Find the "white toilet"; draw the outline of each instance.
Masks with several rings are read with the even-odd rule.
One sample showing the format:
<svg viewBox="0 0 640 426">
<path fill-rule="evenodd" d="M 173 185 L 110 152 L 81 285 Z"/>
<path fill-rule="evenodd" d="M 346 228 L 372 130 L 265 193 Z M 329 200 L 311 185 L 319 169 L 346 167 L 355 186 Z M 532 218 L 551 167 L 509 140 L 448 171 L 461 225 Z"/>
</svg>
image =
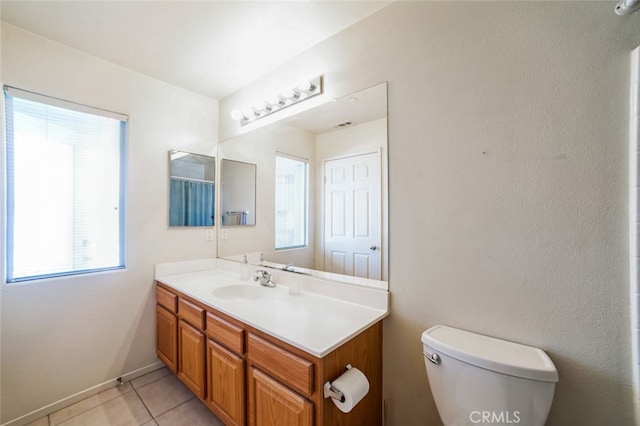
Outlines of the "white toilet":
<svg viewBox="0 0 640 426">
<path fill-rule="evenodd" d="M 552 403 L 558 373 L 550 358 L 540 349 L 445 326 L 439 325 L 429 329 L 422 334 L 423 350 L 430 387 L 441 419 L 446 426 L 476 425 L 480 424 L 538 426 L 544 425 Z"/>
</svg>

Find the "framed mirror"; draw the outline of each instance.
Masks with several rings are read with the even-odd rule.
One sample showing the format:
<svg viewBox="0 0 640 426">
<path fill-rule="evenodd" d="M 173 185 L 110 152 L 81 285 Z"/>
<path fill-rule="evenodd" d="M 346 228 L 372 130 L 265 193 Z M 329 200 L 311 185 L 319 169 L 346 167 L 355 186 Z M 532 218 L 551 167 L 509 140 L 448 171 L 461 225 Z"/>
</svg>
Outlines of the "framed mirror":
<svg viewBox="0 0 640 426">
<path fill-rule="evenodd" d="M 257 165 L 256 184 L 257 224 L 250 229 L 229 228 L 228 232 L 218 234 L 218 256 L 239 261 L 246 253 L 251 263 L 353 283 L 357 282 L 388 290 L 388 192 L 387 83 L 381 83 L 241 135 L 218 145 L 218 158 L 232 158 Z"/>
<path fill-rule="evenodd" d="M 169 226 L 173 227 L 182 226 L 214 226 L 216 161 L 215 157 L 185 152 L 177 150 L 169 150 Z"/>
<path fill-rule="evenodd" d="M 226 159 L 221 159 L 221 180 L 222 184 L 221 199 L 221 224 L 223 227 L 234 226 L 252 226 L 256 224 L 256 164 Z"/>
</svg>

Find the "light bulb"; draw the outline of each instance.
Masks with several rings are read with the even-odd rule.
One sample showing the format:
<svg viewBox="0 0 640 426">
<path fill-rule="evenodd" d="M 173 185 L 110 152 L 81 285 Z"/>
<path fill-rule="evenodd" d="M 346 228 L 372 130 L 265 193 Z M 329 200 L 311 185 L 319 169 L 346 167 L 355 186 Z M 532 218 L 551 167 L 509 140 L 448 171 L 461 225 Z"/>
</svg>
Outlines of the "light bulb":
<svg viewBox="0 0 640 426">
<path fill-rule="evenodd" d="M 302 77 L 301 77 L 296 81 L 296 86 L 299 90 L 304 91 L 309 91 L 314 89 L 310 80 Z"/>
<path fill-rule="evenodd" d="M 300 98 L 300 92 L 297 91 L 293 89 L 288 89 L 283 92 L 282 97 L 286 98 L 287 99 L 298 100 L 296 99 Z"/>
<path fill-rule="evenodd" d="M 268 100 L 269 104 L 273 107 L 273 106 L 278 107 L 284 106 L 286 103 L 286 99 L 279 95 L 277 95 L 272 98 Z"/>
<path fill-rule="evenodd" d="M 232 119 L 236 121 L 239 121 L 246 117 L 244 115 L 240 110 L 236 109 L 233 109 L 230 114 Z"/>
<path fill-rule="evenodd" d="M 268 102 L 259 102 L 254 108 L 254 110 L 261 112 L 271 112 L 272 108 L 271 104 Z"/>
<path fill-rule="evenodd" d="M 242 109 L 243 119 L 248 120 L 255 118 L 256 114 L 253 108 L 247 107 L 245 108 Z"/>
<path fill-rule="evenodd" d="M 628 15 L 633 13 L 640 9 L 640 0 L 620 0 L 617 4 L 615 8 L 615 13 L 619 15 Z"/>
</svg>

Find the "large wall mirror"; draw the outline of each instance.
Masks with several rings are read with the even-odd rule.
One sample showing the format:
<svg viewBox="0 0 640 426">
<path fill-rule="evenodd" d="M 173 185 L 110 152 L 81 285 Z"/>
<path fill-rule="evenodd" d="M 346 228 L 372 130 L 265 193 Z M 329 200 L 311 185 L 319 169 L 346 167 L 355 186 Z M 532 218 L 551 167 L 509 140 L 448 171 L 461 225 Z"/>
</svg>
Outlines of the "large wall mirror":
<svg viewBox="0 0 640 426">
<path fill-rule="evenodd" d="M 169 155 L 169 226 L 214 226 L 215 189 L 216 163 L 215 157 L 185 152 L 177 150 L 170 150 Z"/>
<path fill-rule="evenodd" d="M 251 263 L 334 279 L 342 278 L 347 282 L 365 283 L 388 290 L 388 196 L 387 83 L 377 85 L 326 103 L 298 114 L 244 134 L 218 145 L 218 158 L 229 159 L 256 165 L 255 193 L 256 201 L 255 226 L 229 228 L 218 234 L 218 256 L 238 261 L 246 253 Z"/>
</svg>

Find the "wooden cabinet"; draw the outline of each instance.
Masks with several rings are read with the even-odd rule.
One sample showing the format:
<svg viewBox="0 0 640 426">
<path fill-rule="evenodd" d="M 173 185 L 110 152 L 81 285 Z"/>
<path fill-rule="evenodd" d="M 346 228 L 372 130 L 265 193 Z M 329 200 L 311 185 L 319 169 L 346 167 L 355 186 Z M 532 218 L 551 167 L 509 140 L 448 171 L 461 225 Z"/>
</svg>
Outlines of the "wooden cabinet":
<svg viewBox="0 0 640 426">
<path fill-rule="evenodd" d="M 256 368 L 251 368 L 249 375 L 250 402 L 249 413 L 251 426 L 313 426 L 314 408 L 311 402 Z"/>
<path fill-rule="evenodd" d="M 246 424 L 246 393 L 245 354 L 245 331 L 243 326 L 232 322 L 213 312 L 206 312 L 206 333 L 209 338 L 207 345 L 207 372 L 209 392 L 207 402 L 211 409 L 228 425 L 238 426 Z"/>
<path fill-rule="evenodd" d="M 206 397 L 205 350 L 206 340 L 203 330 L 205 314 L 205 309 L 197 304 L 190 301 L 182 297 L 178 297 L 177 308 L 179 320 L 178 327 L 178 376 L 191 391 L 202 400 Z"/>
<path fill-rule="evenodd" d="M 194 303 L 184 299 L 181 296 L 178 300 L 178 316 L 185 321 L 201 331 L 204 330 L 205 324 L 204 320 L 205 318 L 205 309 L 199 306 Z"/>
<path fill-rule="evenodd" d="M 178 320 L 176 315 L 177 311 L 177 295 L 162 287 L 156 287 L 156 352 L 158 356 L 167 366 L 172 372 L 177 373 L 178 361 L 178 353 L 177 330 Z"/>
<path fill-rule="evenodd" d="M 288 425 L 293 426 L 312 425 L 314 416 L 314 404 L 307 398 L 312 398 L 314 393 L 314 381 L 315 363 L 255 334 L 248 334 L 248 352 L 251 364 L 249 386 L 249 405 L 250 425 Z"/>
<path fill-rule="evenodd" d="M 208 337 L 219 343 L 238 355 L 243 355 L 245 352 L 245 331 L 243 326 L 234 324 L 218 315 L 208 312 L 206 316 L 206 332 Z"/>
<path fill-rule="evenodd" d="M 156 300 L 158 305 L 162 306 L 170 312 L 174 314 L 177 313 L 178 296 L 170 291 L 162 287 L 156 287 Z"/>
<path fill-rule="evenodd" d="M 190 325 L 183 320 L 179 320 L 178 331 L 178 376 L 189 389 L 202 400 L 206 397 L 205 365 L 205 338 L 204 333 Z"/>
<path fill-rule="evenodd" d="M 297 348 L 258 330 L 249 328 L 247 338 L 248 401 L 249 425 L 254 426 L 272 425 L 363 426 L 374 426 L 382 424 L 382 323 L 378 322 L 343 344 L 322 358 L 315 357 Z M 369 393 L 348 413 L 344 413 L 335 406 L 330 398 L 325 399 L 323 393 L 323 383 L 334 380 L 346 371 L 347 363 L 361 370 L 368 378 L 370 385 Z"/>
<path fill-rule="evenodd" d="M 336 426 L 382 425 L 382 322 L 376 323 L 322 358 L 317 358 L 302 350 L 214 309 L 168 286 L 158 283 L 157 292 L 157 354 L 191 391 L 199 398 L 228 426 Z M 370 393 L 349 413 L 342 413 L 330 400 L 323 397 L 323 383 L 334 380 L 343 373 L 348 363 L 364 372 L 370 383 Z"/>
<path fill-rule="evenodd" d="M 294 354 L 289 351 L 254 334 L 250 334 L 248 339 L 249 345 L 249 353 L 252 364 L 257 366 L 262 370 L 301 393 L 308 396 L 312 395 L 314 388 L 314 362 Z"/>
<path fill-rule="evenodd" d="M 245 365 L 244 358 L 231 352 L 209 338 L 207 345 L 208 391 L 207 402 L 218 415 L 229 425 L 239 426 L 245 424 Z"/>
<path fill-rule="evenodd" d="M 167 366 L 172 372 L 177 373 L 177 350 L 178 346 L 177 341 L 177 319 L 176 315 L 166 310 L 163 306 L 157 305 L 156 308 L 156 327 L 157 355 Z"/>
</svg>

